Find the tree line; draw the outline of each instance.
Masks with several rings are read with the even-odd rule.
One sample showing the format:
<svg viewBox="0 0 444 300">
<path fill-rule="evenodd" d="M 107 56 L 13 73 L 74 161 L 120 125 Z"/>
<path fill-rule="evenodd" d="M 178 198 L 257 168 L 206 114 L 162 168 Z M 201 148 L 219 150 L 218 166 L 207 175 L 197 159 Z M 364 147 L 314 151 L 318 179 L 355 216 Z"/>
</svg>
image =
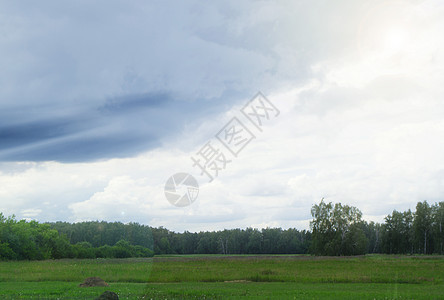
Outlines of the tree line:
<svg viewBox="0 0 444 300">
<path fill-rule="evenodd" d="M 415 213 L 409 210 L 402 212 L 394 211 L 384 219 L 382 224 L 362 220 L 362 213 L 358 208 L 346 205 L 329 203 L 322 201 L 312 206 L 311 213 L 313 218 L 310 224 L 310 230 L 271 228 L 257 229 L 253 228 L 200 232 L 193 233 L 186 231 L 182 233 L 174 232 L 162 227 L 156 228 L 136 223 L 125 224 L 118 222 L 87 222 L 73 223 L 61 222 L 41 224 L 35 221 L 18 221 L 13 217 L 6 218 L 0 212 L 0 259 L 99 258 L 147 257 L 157 254 L 303 254 L 326 255 L 357 255 L 369 253 L 408 254 L 444 254 L 444 201 L 430 205 L 426 201 L 417 203 Z"/>
<path fill-rule="evenodd" d="M 310 253 L 318 255 L 356 255 L 370 253 L 401 254 L 444 254 L 444 201 L 430 205 L 426 201 L 417 203 L 415 213 L 410 210 L 402 212 L 394 211 L 389 215 L 385 217 L 383 224 L 363 221 L 361 210 L 347 205 L 326 203 L 322 199 L 319 204 L 313 206 L 311 212 L 314 220 L 310 223 L 312 234 L 312 241 L 309 249 Z"/>
<path fill-rule="evenodd" d="M 75 235 L 68 238 L 67 234 L 58 228 L 76 227 L 78 224 L 61 223 L 47 224 L 41 224 L 36 221 L 32 221 L 28 222 L 24 220 L 17 221 L 14 216 L 6 218 L 0 212 L 0 260 L 36 260 L 49 259 L 72 258 L 117 258 L 140 257 L 151 257 L 155 253 L 150 248 L 143 245 L 131 244 L 130 240 L 124 238 L 118 235 L 109 240 L 93 244 L 86 237 L 91 234 L 86 227 L 82 228 L 83 232 L 79 238 Z"/>
<path fill-rule="evenodd" d="M 146 247 L 154 250 L 155 254 L 274 254 L 297 253 L 307 253 L 311 233 L 305 230 L 299 231 L 295 229 L 268 228 L 260 230 L 251 228 L 243 229 L 235 229 L 211 232 L 205 232 L 193 233 L 186 231 L 182 233 L 173 232 L 163 227 L 155 228 L 135 223 L 124 224 L 119 222 L 95 222 L 70 223 L 64 222 L 50 223 L 51 227 L 67 237 L 72 245 L 81 242 L 87 242 L 96 247 L 106 244 L 112 245 L 119 240 L 126 240 L 131 244 Z"/>
</svg>

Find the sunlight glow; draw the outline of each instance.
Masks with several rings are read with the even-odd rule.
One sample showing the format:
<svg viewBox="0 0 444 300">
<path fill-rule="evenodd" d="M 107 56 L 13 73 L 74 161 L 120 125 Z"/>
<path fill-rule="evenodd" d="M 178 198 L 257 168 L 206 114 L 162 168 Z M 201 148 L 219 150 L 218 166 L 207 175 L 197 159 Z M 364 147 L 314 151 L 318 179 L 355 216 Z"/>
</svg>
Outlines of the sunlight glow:
<svg viewBox="0 0 444 300">
<path fill-rule="evenodd" d="M 409 36 L 407 30 L 401 28 L 397 28 L 395 27 L 388 30 L 387 30 L 384 37 L 383 44 L 384 52 L 387 54 L 394 54 L 402 51 L 407 49 L 410 43 L 409 38 Z"/>
<path fill-rule="evenodd" d="M 389 2 L 382 5 L 377 6 L 367 12 L 360 25 L 357 38 L 358 49 L 362 58 L 366 59 L 375 57 L 384 58 L 390 56 L 407 52 L 411 44 L 410 33 L 416 30 L 412 23 L 412 17 L 410 12 L 411 8 L 406 4 L 395 2 Z"/>
<path fill-rule="evenodd" d="M 437 33 L 432 19 L 428 17 L 431 13 L 429 9 L 418 4 L 396 1 L 388 1 L 381 4 L 367 8 L 361 19 L 359 26 L 356 32 L 356 56 L 349 55 L 328 66 L 322 66 L 322 69 L 331 69 L 327 76 L 335 85 L 360 87 L 364 86 L 376 78 L 383 76 L 405 76 L 416 79 L 417 74 L 421 74 L 423 69 L 430 65 L 437 55 L 441 42 L 434 37 Z"/>
</svg>

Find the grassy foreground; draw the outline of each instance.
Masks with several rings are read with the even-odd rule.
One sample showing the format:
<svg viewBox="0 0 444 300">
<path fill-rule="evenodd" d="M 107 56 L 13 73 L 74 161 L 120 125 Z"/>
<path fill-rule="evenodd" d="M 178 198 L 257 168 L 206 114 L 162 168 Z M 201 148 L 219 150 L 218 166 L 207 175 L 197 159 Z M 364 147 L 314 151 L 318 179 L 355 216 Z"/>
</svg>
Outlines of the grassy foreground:
<svg viewBox="0 0 444 300">
<path fill-rule="evenodd" d="M 332 258 L 328 257 L 288 256 L 175 256 L 150 259 L 64 260 L 21 262 L 0 262 L 0 299 L 93 299 L 106 290 L 116 291 L 122 299 L 227 299 L 246 298 L 263 299 L 444 299 L 444 257 L 378 256 L 373 256 Z M 86 278 L 92 276 L 98 276 L 110 283 L 110 287 L 81 288 L 77 286 Z"/>
</svg>

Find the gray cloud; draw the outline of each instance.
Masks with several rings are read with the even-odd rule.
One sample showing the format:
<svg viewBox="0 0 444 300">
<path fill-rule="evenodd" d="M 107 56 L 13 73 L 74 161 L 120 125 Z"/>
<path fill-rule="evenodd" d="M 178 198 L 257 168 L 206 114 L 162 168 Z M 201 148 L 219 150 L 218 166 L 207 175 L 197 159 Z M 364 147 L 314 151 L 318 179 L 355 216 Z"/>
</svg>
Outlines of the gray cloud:
<svg viewBox="0 0 444 300">
<path fill-rule="evenodd" d="M 2 22 L 0 28 L 0 87 L 0 161 L 32 161 L 53 160 L 69 162 L 129 156 L 161 145 L 162 138 L 175 135 L 186 123 L 198 122 L 202 116 L 210 117 L 235 102 L 252 96 L 259 90 L 270 91 L 286 81 L 302 79 L 307 72 L 310 62 L 299 50 L 292 54 L 293 41 L 284 38 L 294 16 L 288 15 L 278 16 L 289 4 L 284 2 L 275 4 L 268 2 L 261 3 L 247 2 L 242 5 L 234 1 L 203 5 L 193 1 L 181 2 L 165 1 L 121 3 L 117 2 L 77 2 L 73 4 L 62 4 L 56 1 L 45 1 L 38 4 L 31 2 L 2 3 L 0 7 Z M 284 57 L 300 57 L 291 67 L 283 62 Z M 295 16 L 302 14 L 302 9 L 295 7 Z M 295 36 L 296 40 L 305 39 L 306 35 Z"/>
<path fill-rule="evenodd" d="M 94 109 L 84 108 L 72 113 L 66 112 L 51 111 L 36 116 L 31 112 L 25 110 L 20 113 L 15 113 L 14 120 L 5 115 L 1 119 L 10 121 L 0 122 L 0 161 L 40 161 L 51 160 L 67 162 L 86 161 L 109 158 L 131 156 L 161 145 L 164 137 L 178 134 L 185 123 L 207 116 L 217 111 L 217 107 L 223 107 L 226 103 L 220 102 L 206 108 L 202 101 L 187 102 L 174 100 L 166 94 L 147 94 L 143 95 L 132 95 L 108 99 L 105 104 Z"/>
<path fill-rule="evenodd" d="M 235 102 L 250 97 L 260 90 L 266 93 L 288 85 L 302 83 L 311 73 L 311 65 L 348 45 L 348 39 L 352 31 L 340 18 L 355 19 L 355 15 L 343 15 L 342 8 L 355 9 L 359 5 L 351 1 L 313 5 L 309 2 L 267 1 L 262 2 L 248 1 L 241 4 L 236 1 L 226 1 L 203 5 L 196 1 L 138 1 L 127 3 L 112 1 L 61 3 L 55 1 L 1 3 L 0 8 L 1 14 L 0 63 L 2 67 L 0 74 L 0 161 L 28 160 L 80 161 L 133 155 L 160 145 L 162 138 L 173 135 L 187 123 L 198 122 L 203 115 L 210 116 Z M 315 11 L 319 18 L 312 18 Z"/>
<path fill-rule="evenodd" d="M 311 76 L 313 63 L 334 55 L 350 45 L 350 37 L 354 31 L 348 24 L 359 18 L 354 14 L 343 14 L 343 9 L 356 10 L 363 5 L 352 1 L 343 1 L 332 4 L 323 1 L 315 5 L 310 2 L 272 1 L 255 2 L 222 1 L 205 4 L 195 1 L 137 1 L 129 3 L 110 1 L 63 3 L 53 1 L 0 3 L 0 66 L 0 161 L 27 160 L 81 161 L 133 155 L 160 145 L 162 138 L 173 136 L 187 123 L 199 123 L 202 116 L 210 117 L 235 102 L 243 101 L 260 90 L 266 94 L 289 84 L 297 85 Z"/>
</svg>

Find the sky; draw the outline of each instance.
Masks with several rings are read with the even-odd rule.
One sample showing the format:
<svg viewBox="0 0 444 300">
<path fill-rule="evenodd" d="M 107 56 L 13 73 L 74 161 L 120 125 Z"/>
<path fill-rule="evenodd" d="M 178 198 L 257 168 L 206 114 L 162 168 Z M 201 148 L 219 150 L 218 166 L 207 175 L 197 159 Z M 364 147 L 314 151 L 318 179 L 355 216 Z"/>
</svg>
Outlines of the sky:
<svg viewBox="0 0 444 300">
<path fill-rule="evenodd" d="M 140 223 L 181 232 L 253 227 L 258 228 L 273 227 L 309 229 L 311 207 L 322 200 L 359 207 L 365 220 L 380 222 L 394 210 L 414 210 L 417 202 L 426 200 L 430 203 L 444 200 L 444 63 L 444 4 L 441 0 L 237 1 L 102 1 L 0 1 L 0 212 L 23 219 L 45 222 L 102 220 Z M 163 193 L 167 180 L 175 173 L 189 173 L 199 183 L 199 193 L 195 202 L 185 207 L 173 206 Z M 235 157 L 217 142 L 217 135 L 235 116 L 254 137 Z M 192 161 L 209 141 L 229 162 L 211 182 Z M 241 112 L 260 91 L 279 112 L 270 116 L 259 130 Z"/>
</svg>

